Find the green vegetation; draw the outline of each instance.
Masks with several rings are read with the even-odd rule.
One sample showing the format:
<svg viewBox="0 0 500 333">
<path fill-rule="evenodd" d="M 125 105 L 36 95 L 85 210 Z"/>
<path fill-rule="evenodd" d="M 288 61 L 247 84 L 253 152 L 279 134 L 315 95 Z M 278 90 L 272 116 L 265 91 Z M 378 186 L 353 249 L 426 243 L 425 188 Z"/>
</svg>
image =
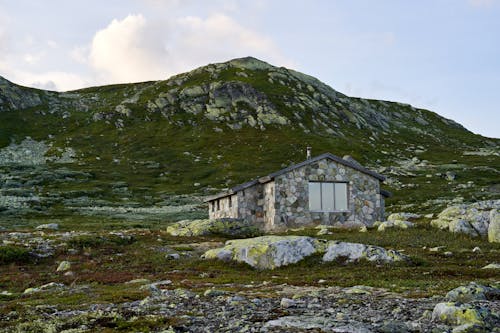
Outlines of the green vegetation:
<svg viewBox="0 0 500 333">
<path fill-rule="evenodd" d="M 24 263 L 28 262 L 32 260 L 29 250 L 23 247 L 7 245 L 5 246 L 0 246 L 0 265 L 8 264 L 13 263 Z"/>
</svg>

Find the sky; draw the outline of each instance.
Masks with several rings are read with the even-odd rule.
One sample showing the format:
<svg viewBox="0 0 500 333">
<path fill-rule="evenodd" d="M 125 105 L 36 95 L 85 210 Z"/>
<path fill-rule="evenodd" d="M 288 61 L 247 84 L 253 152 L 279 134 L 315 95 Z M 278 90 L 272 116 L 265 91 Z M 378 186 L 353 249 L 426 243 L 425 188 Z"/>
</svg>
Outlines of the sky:
<svg viewBox="0 0 500 333">
<path fill-rule="evenodd" d="M 60 91 L 105 84 L 159 80 L 211 63 L 227 61 L 236 57 L 253 56 L 276 66 L 288 67 L 316 77 L 337 90 L 350 96 L 402 102 L 430 110 L 460 123 L 473 132 L 490 137 L 500 138 L 500 0 L 252 0 L 0 0 L 0 75 L 13 82 L 27 86 Z"/>
</svg>

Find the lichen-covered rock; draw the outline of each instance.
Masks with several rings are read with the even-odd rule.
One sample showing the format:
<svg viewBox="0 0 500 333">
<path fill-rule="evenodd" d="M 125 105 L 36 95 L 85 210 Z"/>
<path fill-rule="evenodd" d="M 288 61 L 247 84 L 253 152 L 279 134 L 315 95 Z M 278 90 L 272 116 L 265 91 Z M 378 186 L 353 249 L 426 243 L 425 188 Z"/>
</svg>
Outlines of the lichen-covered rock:
<svg viewBox="0 0 500 333">
<path fill-rule="evenodd" d="M 236 237 L 249 237 L 259 235 L 259 230 L 254 226 L 243 220 L 229 219 L 213 220 L 205 219 L 203 220 L 186 220 L 175 223 L 167 227 L 167 233 L 168 233 L 174 236 L 193 236 L 216 235 L 222 235 Z"/>
<path fill-rule="evenodd" d="M 46 284 L 39 287 L 34 287 L 25 289 L 23 293 L 24 294 L 31 294 L 44 291 L 52 291 L 61 290 L 65 288 L 65 285 L 61 283 L 51 282 Z"/>
<path fill-rule="evenodd" d="M 399 213 L 394 213 L 389 215 L 387 219 L 389 221 L 407 221 L 417 219 L 421 217 L 421 215 L 412 213 L 401 212 Z"/>
<path fill-rule="evenodd" d="M 384 231 L 391 228 L 404 229 L 414 228 L 415 224 L 411 222 L 403 220 L 396 220 L 394 221 L 386 221 L 379 224 L 377 228 L 378 231 Z"/>
<path fill-rule="evenodd" d="M 68 261 L 61 261 L 56 270 L 58 272 L 65 272 L 71 269 L 71 263 Z"/>
<path fill-rule="evenodd" d="M 356 262 L 360 260 L 366 260 L 376 262 L 385 263 L 402 262 L 411 260 L 408 257 L 395 250 L 387 250 L 381 247 L 356 243 L 341 242 L 337 241 L 332 241 L 327 244 L 326 252 L 323 257 L 323 261 L 327 262 L 337 260 L 345 260 L 348 262 Z"/>
<path fill-rule="evenodd" d="M 227 241 L 224 247 L 207 251 L 203 256 L 206 259 L 218 259 L 226 261 L 231 260 L 246 263 L 255 268 L 262 269 L 271 269 L 295 263 L 315 253 L 321 248 L 320 241 L 310 237 L 302 236 L 263 236 L 255 238 Z"/>
<path fill-rule="evenodd" d="M 43 224 L 36 227 L 37 230 L 57 230 L 59 229 L 59 225 L 56 223 L 51 223 L 47 224 Z"/>
<path fill-rule="evenodd" d="M 500 289 L 498 288 L 477 284 L 473 282 L 466 286 L 461 286 L 454 289 L 447 293 L 446 297 L 449 301 L 466 303 L 467 302 L 475 301 L 480 300 L 493 300 L 500 299 Z"/>
<path fill-rule="evenodd" d="M 476 324 L 482 326 L 486 326 L 491 316 L 491 313 L 489 309 L 482 307 L 459 303 L 449 302 L 442 303 L 438 303 L 434 308 L 432 315 L 432 321 L 439 321 L 449 325 L 455 326 L 469 324 Z"/>
<path fill-rule="evenodd" d="M 489 234 L 491 218 L 493 218 L 493 225 L 491 228 L 491 239 L 495 239 L 498 234 L 498 227 L 494 227 L 498 224 L 498 209 L 500 209 L 500 200 L 488 200 L 486 201 L 482 201 L 471 204 L 464 204 L 451 206 L 442 211 L 437 217 L 437 218 L 431 221 L 431 225 L 440 229 L 449 231 L 455 233 L 463 233 L 475 237 L 480 236 L 485 237 Z"/>
<path fill-rule="evenodd" d="M 488 238 L 489 242 L 493 242 L 500 243 L 500 214 L 499 209 L 491 209 L 489 218 L 490 222 L 488 228 Z"/>
</svg>

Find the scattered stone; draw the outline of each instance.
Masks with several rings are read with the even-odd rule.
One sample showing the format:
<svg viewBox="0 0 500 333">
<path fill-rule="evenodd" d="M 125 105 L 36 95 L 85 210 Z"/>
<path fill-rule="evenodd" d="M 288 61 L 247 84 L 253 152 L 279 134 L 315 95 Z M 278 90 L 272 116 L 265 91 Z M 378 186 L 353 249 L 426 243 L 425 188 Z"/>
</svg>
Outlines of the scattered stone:
<svg viewBox="0 0 500 333">
<path fill-rule="evenodd" d="M 366 226 L 362 226 L 361 228 L 360 226 L 359 232 L 364 233 L 368 232 L 368 230 Z"/>
<path fill-rule="evenodd" d="M 204 292 L 204 296 L 207 297 L 215 297 L 227 294 L 227 292 L 222 290 L 219 290 L 211 288 L 212 289 L 208 289 Z"/>
<path fill-rule="evenodd" d="M 68 261 L 61 261 L 56 270 L 56 272 L 65 272 L 70 270 L 71 268 L 71 263 Z"/>
<path fill-rule="evenodd" d="M 445 256 L 449 257 L 453 256 L 453 252 L 449 251 L 446 251 L 442 254 Z"/>
<path fill-rule="evenodd" d="M 457 174 L 455 172 L 451 171 L 447 171 L 444 176 L 446 180 L 451 181 L 455 180 L 457 176 Z"/>
<path fill-rule="evenodd" d="M 345 293 L 348 294 L 362 294 L 371 295 L 375 290 L 375 288 L 369 286 L 359 285 L 357 286 L 355 286 L 345 289 Z"/>
<path fill-rule="evenodd" d="M 180 255 L 177 253 L 171 253 L 169 254 L 168 254 L 164 257 L 167 259 L 172 260 L 176 260 L 180 259 Z"/>
<path fill-rule="evenodd" d="M 327 228 L 329 227 L 323 226 L 317 233 L 318 236 L 327 235 L 329 235 L 334 234 Z"/>
<path fill-rule="evenodd" d="M 413 331 L 414 330 L 410 329 L 406 323 L 398 321 L 388 320 L 390 321 L 386 321 L 378 328 L 377 332 L 382 333 L 408 333 Z"/>
<path fill-rule="evenodd" d="M 59 225 L 56 223 L 51 223 L 47 224 L 43 224 L 36 227 L 37 230 L 57 230 L 59 229 Z"/>
<path fill-rule="evenodd" d="M 125 282 L 125 284 L 149 284 L 152 282 L 149 279 L 141 278 L 137 279 L 135 279 Z"/>
<path fill-rule="evenodd" d="M 500 269 L 500 264 L 498 263 L 491 263 L 485 266 L 481 268 L 483 269 Z"/>
<path fill-rule="evenodd" d="M 283 308 L 289 308 L 294 307 L 298 304 L 297 303 L 295 300 L 287 298 L 282 298 L 280 302 L 280 306 Z"/>
<path fill-rule="evenodd" d="M 480 248 L 478 247 L 474 247 L 472 250 L 473 253 L 481 253 L 482 252 Z"/>
</svg>

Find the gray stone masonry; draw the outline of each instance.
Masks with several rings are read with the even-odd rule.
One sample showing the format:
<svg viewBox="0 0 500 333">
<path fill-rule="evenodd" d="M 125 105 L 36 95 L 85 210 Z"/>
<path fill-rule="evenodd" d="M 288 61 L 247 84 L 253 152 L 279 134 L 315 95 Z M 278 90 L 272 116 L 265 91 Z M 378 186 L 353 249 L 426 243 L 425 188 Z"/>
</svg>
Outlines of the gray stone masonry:
<svg viewBox="0 0 500 333">
<path fill-rule="evenodd" d="M 325 157 L 325 158 L 302 164 L 283 173 L 277 172 L 274 177 L 258 182 L 249 183 L 247 187 L 240 188 L 229 196 L 220 196 L 209 201 L 209 215 L 210 219 L 225 218 L 232 218 L 241 219 L 252 222 L 263 231 L 277 231 L 306 226 L 329 225 L 338 227 L 353 228 L 363 226 L 371 226 L 376 220 L 384 220 L 384 198 L 380 193 L 380 179 L 366 172 Z M 332 212 L 309 211 L 309 181 L 320 182 L 341 182 L 347 184 L 347 210 Z M 229 197 L 231 197 L 231 207 L 229 207 Z M 217 201 L 219 201 L 219 209 L 217 209 Z"/>
</svg>

